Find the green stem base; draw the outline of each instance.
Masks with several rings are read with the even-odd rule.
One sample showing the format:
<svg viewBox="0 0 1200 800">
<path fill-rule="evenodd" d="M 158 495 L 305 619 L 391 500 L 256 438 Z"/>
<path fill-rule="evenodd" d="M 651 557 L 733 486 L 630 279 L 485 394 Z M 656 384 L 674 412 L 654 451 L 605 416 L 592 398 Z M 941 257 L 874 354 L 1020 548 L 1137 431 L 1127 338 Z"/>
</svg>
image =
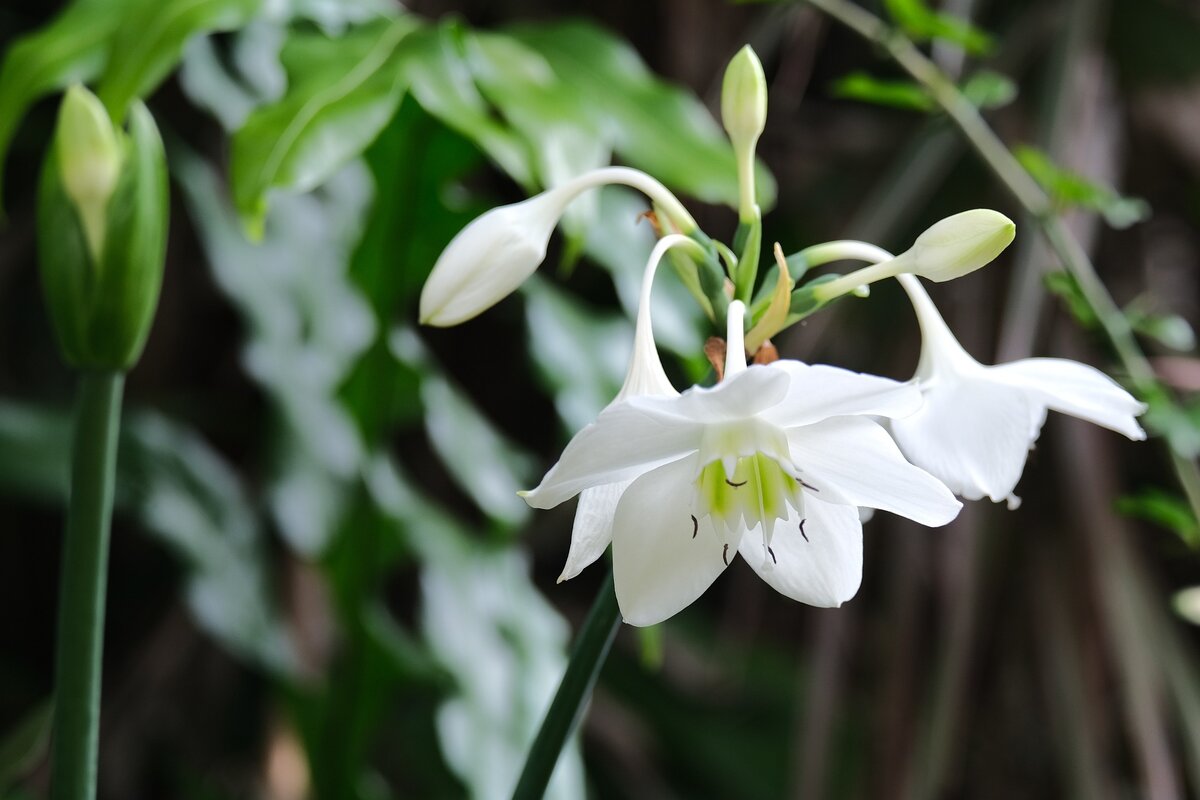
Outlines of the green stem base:
<svg viewBox="0 0 1200 800">
<path fill-rule="evenodd" d="M 51 774 L 52 800 L 91 800 L 95 797 L 99 735 L 100 685 L 108 553 L 114 490 L 117 441 L 124 376 L 116 371 L 81 372 L 76 412 L 70 492 L 61 576 L 56 658 L 56 694 Z"/>
<path fill-rule="evenodd" d="M 605 661 L 621 622 L 621 618 L 615 594 L 611 569 L 579 634 L 563 677 L 530 750 L 521 775 L 513 794 L 513 800 L 539 800 L 543 797 L 566 740 L 576 728 L 582 716 L 601 668 Z"/>
</svg>

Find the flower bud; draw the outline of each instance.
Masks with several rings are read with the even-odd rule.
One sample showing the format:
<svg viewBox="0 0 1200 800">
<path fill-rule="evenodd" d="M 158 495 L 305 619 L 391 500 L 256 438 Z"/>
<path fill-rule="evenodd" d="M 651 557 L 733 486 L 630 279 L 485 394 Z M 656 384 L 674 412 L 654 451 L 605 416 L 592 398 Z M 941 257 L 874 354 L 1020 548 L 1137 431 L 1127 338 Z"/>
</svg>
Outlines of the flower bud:
<svg viewBox="0 0 1200 800">
<path fill-rule="evenodd" d="M 550 236 L 574 194 L 560 189 L 542 193 L 524 201 L 492 209 L 474 220 L 456 235 L 439 257 L 423 288 L 420 300 L 420 321 L 425 324 L 447 327 L 469 320 L 498 302 L 512 292 L 534 272 L 544 259 Z"/>
<path fill-rule="evenodd" d="M 98 259 L 103 247 L 105 228 L 105 210 L 118 182 L 121 154 L 116 131 L 104 107 L 95 95 L 82 86 L 76 85 L 67 90 L 59 110 L 55 152 L 59 165 L 64 191 L 79 213 L 88 245 L 94 258 Z"/>
<path fill-rule="evenodd" d="M 947 281 L 969 273 L 991 262 L 1012 242 L 1015 236 L 1015 224 L 1003 214 L 989 209 L 975 209 L 956 214 L 937 222 L 918 237 L 911 248 L 896 260 L 904 263 L 905 270 L 936 282 Z"/>
<path fill-rule="evenodd" d="M 765 126 L 767 111 L 767 86 L 762 65 L 752 48 L 746 44 L 731 60 L 726 70 L 723 81 L 721 103 L 722 122 L 736 150 L 747 146 L 752 151 Z"/>
<path fill-rule="evenodd" d="M 722 89 L 721 106 L 722 121 L 734 148 L 739 180 L 739 219 L 745 225 L 752 224 L 759 218 L 755 195 L 755 153 L 757 142 L 765 127 L 767 111 L 767 87 L 762 65 L 751 47 L 746 44 L 732 59 L 725 72 Z"/>
<path fill-rule="evenodd" d="M 139 103 L 130 108 L 128 133 L 113 127 L 102 106 L 83 87 L 75 87 L 65 95 L 53 144 L 42 168 L 38 208 L 38 250 L 44 292 L 55 332 L 66 361 L 80 367 L 124 370 L 134 365 L 143 348 L 158 300 L 164 262 L 168 214 L 168 192 L 165 159 L 161 138 L 148 110 Z"/>
</svg>

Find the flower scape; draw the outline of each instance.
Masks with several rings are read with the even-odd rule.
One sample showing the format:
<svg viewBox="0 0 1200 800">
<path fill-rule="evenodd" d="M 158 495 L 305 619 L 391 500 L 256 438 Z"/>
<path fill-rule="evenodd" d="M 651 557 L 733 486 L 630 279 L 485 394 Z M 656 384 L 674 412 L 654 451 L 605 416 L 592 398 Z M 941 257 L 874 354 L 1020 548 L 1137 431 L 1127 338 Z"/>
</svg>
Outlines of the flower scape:
<svg viewBox="0 0 1200 800">
<path fill-rule="evenodd" d="M 728 67 L 722 101 L 722 117 L 736 154 L 741 188 L 737 249 L 708 238 L 679 200 L 657 180 L 633 169 L 612 167 L 592 171 L 519 203 L 490 210 L 465 227 L 441 254 L 421 294 L 421 322 L 442 327 L 467 321 L 513 292 L 543 262 L 550 236 L 572 200 L 589 189 L 615 182 L 638 189 L 650 199 L 660 237 L 645 266 L 630 362 L 622 389 L 596 420 L 575 435 L 537 487 L 521 494 L 529 505 L 543 510 L 579 496 L 567 560 L 559 580 L 571 579 L 611 548 L 616 595 L 625 622 L 639 626 L 658 624 L 694 602 L 738 556 L 780 594 L 817 607 L 836 607 L 855 596 L 862 578 L 862 509 L 889 511 L 928 526 L 944 526 L 958 515 L 962 499 L 1020 502 L 1013 492 L 1049 409 L 1069 414 L 1139 440 L 1145 436 L 1135 419 L 1147 408 L 1100 370 L 1071 360 L 1038 358 L 993 366 L 981 365 L 959 345 L 919 280 L 944 283 L 991 263 L 1015 238 L 1015 225 L 1000 212 L 975 208 L 936 222 L 897 257 L 866 242 L 838 241 L 815 245 L 786 258 L 776 245 L 777 270 L 758 287 L 762 213 L 754 200 L 754 149 L 766 119 L 765 89 L 758 59 L 745 47 Z M 769 339 L 847 294 L 867 296 L 870 283 L 897 278 L 912 303 L 923 337 L 916 375 L 905 382 L 775 356 Z M 667 257 L 724 339 L 724 359 L 712 357 L 716 383 L 678 391 L 667 378 L 656 349 L 650 312 L 651 289 L 659 265 Z M 857 260 L 869 265 L 843 276 L 823 275 L 797 287 L 801 273 L 832 262 Z"/>
</svg>

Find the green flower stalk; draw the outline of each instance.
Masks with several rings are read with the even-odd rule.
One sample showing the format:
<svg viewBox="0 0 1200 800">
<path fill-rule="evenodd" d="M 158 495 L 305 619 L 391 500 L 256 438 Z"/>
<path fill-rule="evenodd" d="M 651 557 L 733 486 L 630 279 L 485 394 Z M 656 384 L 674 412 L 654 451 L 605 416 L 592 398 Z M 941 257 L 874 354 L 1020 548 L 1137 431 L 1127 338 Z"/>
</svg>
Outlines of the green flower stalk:
<svg viewBox="0 0 1200 800">
<path fill-rule="evenodd" d="M 101 670 L 107 566 L 121 400 L 125 372 L 136 363 L 144 347 L 158 299 L 163 270 L 168 216 L 167 176 L 162 141 L 149 111 L 138 102 L 130 108 L 128 132 L 115 126 L 101 103 L 86 89 L 76 85 L 64 95 L 53 142 L 43 166 L 38 203 L 38 248 L 45 299 L 64 360 L 80 370 L 68 511 L 61 572 L 56 655 L 56 697 L 50 791 L 54 800 L 91 800 L 95 797 L 99 732 Z"/>
</svg>

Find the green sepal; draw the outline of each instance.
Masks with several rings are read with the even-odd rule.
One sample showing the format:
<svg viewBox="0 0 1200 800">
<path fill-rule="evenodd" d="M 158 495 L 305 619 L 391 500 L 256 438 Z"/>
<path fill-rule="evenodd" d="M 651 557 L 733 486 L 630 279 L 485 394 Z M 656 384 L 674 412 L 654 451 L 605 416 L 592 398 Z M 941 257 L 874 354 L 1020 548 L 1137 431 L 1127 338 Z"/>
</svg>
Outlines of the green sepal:
<svg viewBox="0 0 1200 800">
<path fill-rule="evenodd" d="M 44 163 L 39 200 L 38 237 L 43 288 L 51 318 L 65 360 L 81 368 L 127 370 L 136 363 L 145 345 L 159 297 L 165 254 L 169 203 L 165 154 L 161 138 L 149 111 L 139 101 L 130 107 L 128 134 L 121 133 L 123 154 L 120 178 L 107 207 L 104 247 L 99 264 L 89 254 L 79 215 L 62 188 L 59 164 L 52 148 Z"/>
<path fill-rule="evenodd" d="M 813 291 L 818 286 L 836 279 L 841 276 L 837 274 L 825 274 L 792 291 L 789 313 L 785 324 L 785 328 L 800 321 L 829 304 L 815 297 Z"/>
</svg>

